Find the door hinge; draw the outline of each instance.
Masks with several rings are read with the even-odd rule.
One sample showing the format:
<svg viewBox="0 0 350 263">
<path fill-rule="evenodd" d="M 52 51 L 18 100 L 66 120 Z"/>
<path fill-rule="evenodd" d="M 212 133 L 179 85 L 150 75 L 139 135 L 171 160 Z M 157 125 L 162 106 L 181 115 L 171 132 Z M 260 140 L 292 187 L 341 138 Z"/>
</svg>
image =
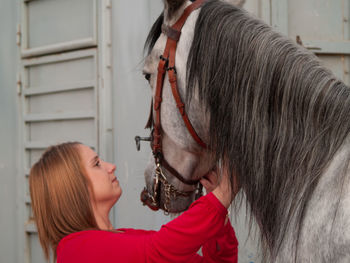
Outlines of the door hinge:
<svg viewBox="0 0 350 263">
<path fill-rule="evenodd" d="M 17 86 L 17 94 L 20 95 L 21 95 L 22 91 L 22 85 L 21 74 L 19 73 L 17 73 L 17 82 L 16 80 Z"/>
<path fill-rule="evenodd" d="M 16 42 L 17 46 L 20 46 L 21 44 L 21 24 L 17 24 L 17 29 L 16 38 Z"/>
</svg>

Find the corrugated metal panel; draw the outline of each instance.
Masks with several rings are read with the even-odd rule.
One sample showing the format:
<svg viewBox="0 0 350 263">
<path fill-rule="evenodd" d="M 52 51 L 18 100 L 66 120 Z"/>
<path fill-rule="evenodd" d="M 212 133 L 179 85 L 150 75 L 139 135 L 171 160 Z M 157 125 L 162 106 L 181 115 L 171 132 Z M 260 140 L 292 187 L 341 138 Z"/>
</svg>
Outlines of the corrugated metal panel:
<svg viewBox="0 0 350 263">
<path fill-rule="evenodd" d="M 16 197 L 17 192 L 16 177 L 18 166 L 18 157 L 17 153 L 18 145 L 18 128 L 17 124 L 18 120 L 17 114 L 16 75 L 16 53 L 17 55 L 15 32 L 16 34 L 16 1 L 10 0 L 1 0 L 0 5 L 0 103 L 0 195 L 0 262 L 18 262 L 18 248 L 17 244 L 18 236 L 18 210 L 16 204 Z"/>
</svg>

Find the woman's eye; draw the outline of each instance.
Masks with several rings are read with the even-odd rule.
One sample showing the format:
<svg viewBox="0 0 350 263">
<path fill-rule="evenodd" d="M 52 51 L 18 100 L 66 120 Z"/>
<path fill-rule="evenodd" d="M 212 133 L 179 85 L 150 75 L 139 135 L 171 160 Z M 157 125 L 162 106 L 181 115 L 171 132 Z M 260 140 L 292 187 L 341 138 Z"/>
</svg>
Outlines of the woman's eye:
<svg viewBox="0 0 350 263">
<path fill-rule="evenodd" d="M 99 167 L 100 165 L 100 161 L 97 161 L 95 165 L 95 166 Z"/>
<path fill-rule="evenodd" d="M 150 80 L 151 74 L 147 73 L 145 74 L 144 75 L 145 79 L 149 82 Z"/>
</svg>

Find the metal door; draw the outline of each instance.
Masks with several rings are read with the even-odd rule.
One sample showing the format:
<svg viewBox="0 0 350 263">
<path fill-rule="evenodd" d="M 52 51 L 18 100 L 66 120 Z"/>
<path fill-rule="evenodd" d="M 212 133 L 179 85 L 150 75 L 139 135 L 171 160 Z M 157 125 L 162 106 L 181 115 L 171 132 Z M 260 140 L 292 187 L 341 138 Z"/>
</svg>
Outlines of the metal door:
<svg viewBox="0 0 350 263">
<path fill-rule="evenodd" d="M 28 176 L 31 167 L 49 145 L 67 141 L 79 141 L 93 148 L 105 159 L 111 161 L 113 157 L 113 145 L 110 95 L 111 91 L 111 65 L 110 60 L 111 38 L 110 34 L 111 12 L 111 1 L 81 0 L 24 0 L 21 7 L 22 15 L 17 34 L 17 44 L 21 47 L 20 58 L 21 71 L 18 75 L 18 93 L 20 98 L 21 118 L 21 158 L 22 168 L 18 178 L 18 203 L 20 214 L 19 221 L 19 251 L 24 251 L 19 258 L 19 262 L 45 262 L 38 239 L 36 228 L 33 222 L 28 189 Z"/>
</svg>

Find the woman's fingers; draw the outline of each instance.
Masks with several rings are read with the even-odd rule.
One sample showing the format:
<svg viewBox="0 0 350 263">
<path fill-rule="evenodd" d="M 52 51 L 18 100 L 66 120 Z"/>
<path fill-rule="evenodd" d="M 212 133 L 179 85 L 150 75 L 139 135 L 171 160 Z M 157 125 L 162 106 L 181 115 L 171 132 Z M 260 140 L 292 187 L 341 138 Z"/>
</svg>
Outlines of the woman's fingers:
<svg viewBox="0 0 350 263">
<path fill-rule="evenodd" d="M 231 184 L 230 177 L 229 179 L 230 174 L 227 167 L 223 166 L 218 172 L 222 173 L 221 174 L 220 179 L 218 186 L 214 189 L 213 193 L 221 202 L 226 208 L 228 208 L 231 202 L 233 197 Z"/>
<path fill-rule="evenodd" d="M 211 192 L 217 187 L 218 183 L 218 177 L 216 172 L 215 171 L 211 171 L 204 176 L 202 178 L 200 181 L 204 188 L 206 189 L 207 193 Z"/>
<path fill-rule="evenodd" d="M 228 167 L 224 165 L 220 169 L 216 169 L 209 172 L 204 176 L 202 178 L 200 181 L 204 188 L 206 189 L 207 193 L 212 192 L 221 202 L 225 207 L 228 207 L 239 190 L 239 186 L 235 174 L 229 172 Z M 230 180 L 230 176 L 233 176 L 232 181 Z M 232 184 L 233 181 L 233 186 Z"/>
<path fill-rule="evenodd" d="M 215 184 L 217 187 L 218 181 L 218 173 L 217 175 L 216 171 L 212 170 L 206 174 L 203 178 L 207 180 L 212 184 Z"/>
<path fill-rule="evenodd" d="M 211 192 L 213 189 L 212 190 L 212 185 L 210 181 L 208 179 L 204 178 L 203 177 L 200 181 L 200 182 L 206 190 L 207 193 Z"/>
</svg>

